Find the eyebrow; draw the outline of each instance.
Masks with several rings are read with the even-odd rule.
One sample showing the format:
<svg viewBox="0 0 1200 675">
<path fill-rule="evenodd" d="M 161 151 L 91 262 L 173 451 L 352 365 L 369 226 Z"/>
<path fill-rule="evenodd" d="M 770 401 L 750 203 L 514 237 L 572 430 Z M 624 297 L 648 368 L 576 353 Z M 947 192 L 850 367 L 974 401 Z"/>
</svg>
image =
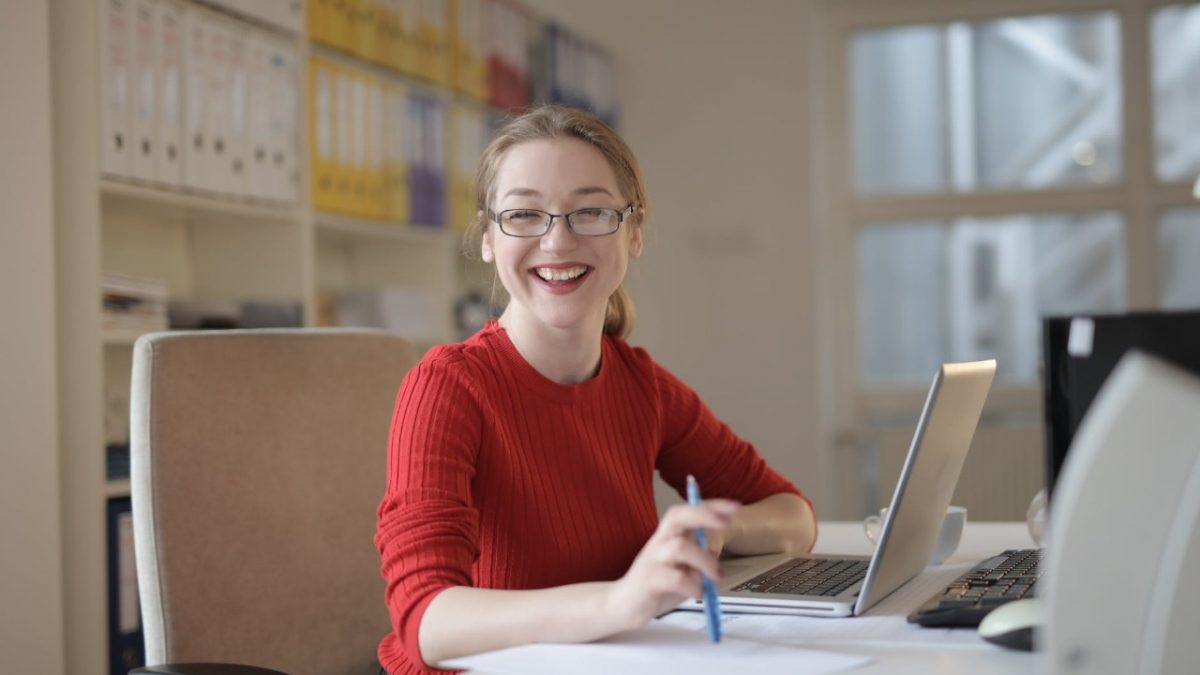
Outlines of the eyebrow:
<svg viewBox="0 0 1200 675">
<path fill-rule="evenodd" d="M 597 186 L 588 186 L 575 189 L 571 192 L 573 196 L 583 196 L 597 194 L 605 194 L 613 196 L 609 190 L 603 187 Z M 528 196 L 538 197 L 543 196 L 539 191 L 529 188 L 514 188 L 507 191 L 503 197 L 516 196 Z"/>
</svg>

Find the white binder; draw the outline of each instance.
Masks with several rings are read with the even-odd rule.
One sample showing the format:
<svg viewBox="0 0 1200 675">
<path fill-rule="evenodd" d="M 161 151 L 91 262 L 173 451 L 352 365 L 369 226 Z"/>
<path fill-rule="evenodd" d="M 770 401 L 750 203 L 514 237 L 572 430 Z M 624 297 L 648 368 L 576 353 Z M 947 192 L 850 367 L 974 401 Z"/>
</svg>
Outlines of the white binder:
<svg viewBox="0 0 1200 675">
<path fill-rule="evenodd" d="M 248 31 L 246 35 L 247 57 L 246 63 L 247 79 L 247 108 L 246 112 L 247 134 L 245 150 L 246 176 L 249 194 L 255 198 L 271 200 L 279 198 L 270 162 L 272 90 L 270 86 L 272 49 L 265 34 L 259 31 Z"/>
<path fill-rule="evenodd" d="M 183 185 L 183 89 L 184 9 L 172 0 L 160 0 L 158 10 L 158 30 L 155 59 L 156 67 L 156 145 L 155 182 L 171 186 Z"/>
<path fill-rule="evenodd" d="M 157 111 L 156 60 L 158 32 L 158 4 L 152 0 L 134 0 L 132 8 L 131 90 L 131 124 L 132 144 L 130 156 L 130 177 L 149 183 L 155 180 Z"/>
<path fill-rule="evenodd" d="M 130 0 L 101 0 L 100 62 L 101 74 L 101 136 L 100 169 L 102 174 L 119 177 L 127 177 L 131 170 L 130 150 L 131 144 L 130 130 L 131 118 L 130 104 L 131 35 L 131 9 Z"/>
<path fill-rule="evenodd" d="M 204 115 L 204 127 L 207 135 L 211 140 L 210 149 L 204 169 L 206 180 L 201 189 L 218 192 L 230 192 L 232 182 L 228 170 L 229 162 L 230 90 L 230 52 L 231 30 L 227 20 L 213 15 L 206 18 L 205 86 L 203 95 Z"/>
<path fill-rule="evenodd" d="M 361 215 L 365 212 L 366 197 L 367 147 L 367 135 L 369 127 L 367 104 L 368 75 L 364 72 L 355 70 L 352 75 L 350 87 L 351 97 L 351 117 L 350 121 L 351 147 L 351 157 L 349 170 L 352 208 L 355 213 Z"/>
<path fill-rule="evenodd" d="M 210 33 L 210 24 L 207 15 L 193 7 L 189 7 L 184 13 L 183 112 L 184 143 L 183 148 L 183 183 L 186 187 L 207 192 L 210 188 L 209 169 L 212 139 L 208 131 L 207 94 L 208 84 L 208 57 Z"/>
<path fill-rule="evenodd" d="M 223 184 L 225 192 L 241 196 L 250 196 L 251 186 L 248 179 L 247 146 L 250 141 L 248 127 L 248 45 L 250 29 L 230 21 L 225 28 L 227 32 L 228 73 L 226 102 L 228 106 L 226 131 L 227 157 L 223 166 Z"/>
<path fill-rule="evenodd" d="M 368 128 L 366 136 L 366 149 L 365 166 L 368 194 L 367 193 L 369 216 L 376 218 L 385 218 L 384 186 L 386 181 L 384 169 L 385 135 L 386 130 L 385 117 L 384 82 L 379 78 L 373 77 L 368 81 L 367 100 L 367 108 Z"/>
<path fill-rule="evenodd" d="M 351 79 L 344 67 L 335 73 L 334 80 L 335 157 L 334 188 L 334 196 L 343 206 L 350 202 L 351 187 L 352 143 L 351 133 L 352 119 Z"/>
<path fill-rule="evenodd" d="M 299 60 L 296 49 L 290 41 L 274 37 L 268 38 L 269 52 L 270 109 L 269 154 L 271 195 L 288 203 L 296 201 L 299 194 L 300 174 L 299 139 L 300 103 Z"/>
</svg>

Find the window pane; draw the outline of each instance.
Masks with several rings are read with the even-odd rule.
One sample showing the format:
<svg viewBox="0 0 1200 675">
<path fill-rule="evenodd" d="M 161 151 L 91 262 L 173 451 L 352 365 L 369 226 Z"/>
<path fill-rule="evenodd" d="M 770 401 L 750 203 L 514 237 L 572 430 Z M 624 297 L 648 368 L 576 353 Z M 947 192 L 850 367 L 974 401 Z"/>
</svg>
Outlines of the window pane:
<svg viewBox="0 0 1200 675">
<path fill-rule="evenodd" d="M 1161 265 L 1161 305 L 1167 309 L 1200 309 L 1200 208 L 1171 211 L 1165 214 L 1161 220 L 1159 241 Z"/>
<path fill-rule="evenodd" d="M 1153 52 L 1153 81 L 1157 175 L 1162 180 L 1193 180 L 1200 171 L 1200 69 L 1200 5 L 1166 7 L 1155 11 L 1151 21 L 1151 41 Z"/>
<path fill-rule="evenodd" d="M 911 26 L 859 32 L 850 41 L 856 186 L 860 194 L 960 191 L 1006 188 L 1042 188 L 1118 181 L 1122 172 L 1119 22 L 1115 12 L 1025 17 L 983 22 Z"/>
<path fill-rule="evenodd" d="M 1122 220 L 1117 213 L 1094 214 L 1020 215 L 988 219 L 960 219 L 950 222 L 902 222 L 871 225 L 860 230 L 857 241 L 859 278 L 858 299 L 861 374 L 865 385 L 925 385 L 939 362 L 997 357 L 999 377 L 1013 383 L 1034 384 L 1038 378 L 1041 315 L 1124 310 L 1127 304 L 1126 263 Z"/>
<path fill-rule="evenodd" d="M 900 28 L 856 34 L 852 40 L 852 78 L 854 129 L 854 153 L 858 192 L 863 193 L 901 192 L 927 192 L 945 190 L 948 184 L 945 141 L 945 107 L 941 99 L 944 88 L 941 43 L 942 29 L 932 26 L 910 26 Z"/>
</svg>

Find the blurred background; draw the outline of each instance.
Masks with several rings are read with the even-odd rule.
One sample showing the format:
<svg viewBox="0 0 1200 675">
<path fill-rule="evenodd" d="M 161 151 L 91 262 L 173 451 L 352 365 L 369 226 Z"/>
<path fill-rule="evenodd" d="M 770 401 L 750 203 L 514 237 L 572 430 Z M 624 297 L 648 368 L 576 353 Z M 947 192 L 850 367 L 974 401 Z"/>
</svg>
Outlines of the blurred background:
<svg viewBox="0 0 1200 675">
<path fill-rule="evenodd" d="M 1200 5 L 1149 0 L 837 0 L 50 0 L 4 0 L 1 198 L 8 212 L 2 235 L 5 460 L 0 540 L 7 543 L 1 586 L 22 610 L 3 624 L 35 672 L 101 673 L 122 648 L 104 619 L 114 575 L 129 574 L 116 555 L 128 502 L 128 386 L 132 342 L 144 331 L 168 328 L 369 325 L 398 330 L 424 347 L 467 336 L 497 307 L 490 270 L 464 255 L 463 229 L 474 213 L 470 181 L 480 151 L 507 114 L 543 101 L 591 108 L 618 129 L 640 158 L 651 198 L 646 254 L 631 266 L 628 284 L 639 314 L 631 339 L 695 388 L 716 413 L 813 498 L 822 519 L 857 519 L 887 503 L 934 370 L 941 361 L 997 357 L 1000 371 L 955 497 L 975 520 L 1018 520 L 1042 483 L 1041 316 L 1200 306 Z"/>
</svg>

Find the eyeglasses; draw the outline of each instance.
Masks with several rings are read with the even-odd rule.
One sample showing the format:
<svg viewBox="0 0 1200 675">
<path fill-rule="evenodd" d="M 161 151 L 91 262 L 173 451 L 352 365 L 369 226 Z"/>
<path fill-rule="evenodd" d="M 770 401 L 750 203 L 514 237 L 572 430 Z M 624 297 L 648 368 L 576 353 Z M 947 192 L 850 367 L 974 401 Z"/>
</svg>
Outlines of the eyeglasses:
<svg viewBox="0 0 1200 675">
<path fill-rule="evenodd" d="M 534 209 L 510 209 L 495 213 L 489 209 L 488 214 L 491 221 L 497 223 L 503 233 L 510 236 L 531 238 L 544 236 L 551 228 L 556 218 L 564 218 L 569 229 L 576 235 L 594 237 L 610 235 L 616 232 L 625 218 L 633 213 L 635 205 L 631 203 L 623 209 L 607 208 L 591 208 L 581 209 L 565 214 L 554 214 Z"/>
</svg>

